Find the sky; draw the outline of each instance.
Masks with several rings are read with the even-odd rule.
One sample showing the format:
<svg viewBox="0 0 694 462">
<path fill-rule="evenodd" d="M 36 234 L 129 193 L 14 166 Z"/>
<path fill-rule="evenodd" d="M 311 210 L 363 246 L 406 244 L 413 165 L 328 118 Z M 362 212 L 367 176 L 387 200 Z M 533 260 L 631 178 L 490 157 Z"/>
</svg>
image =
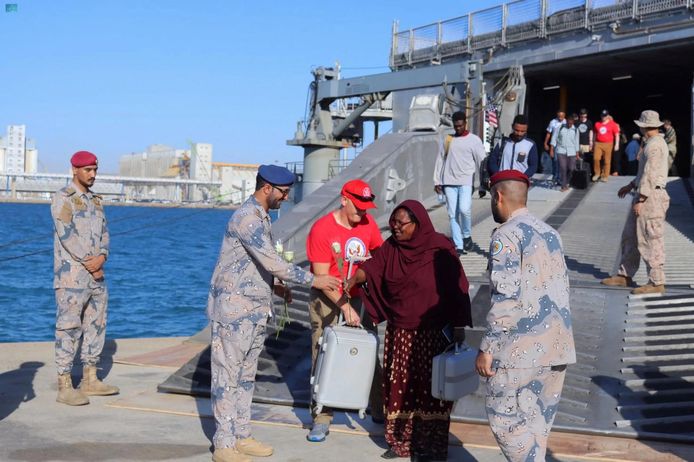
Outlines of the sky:
<svg viewBox="0 0 694 462">
<path fill-rule="evenodd" d="M 443 2 L 374 0 L 345 2 L 301 0 L 290 1 L 186 0 L 3 0 L 0 4 L 0 136 L 4 136 L 7 124 L 27 125 L 27 137 L 33 139 L 39 152 L 39 172 L 65 172 L 72 152 L 88 149 L 99 156 L 101 173 L 117 173 L 119 156 L 144 151 L 150 144 L 165 144 L 184 150 L 188 141 L 213 143 L 213 161 L 248 163 L 281 163 L 302 160 L 303 149 L 286 145 L 304 115 L 311 68 L 341 64 L 343 78 L 389 71 L 388 66 L 393 21 L 398 19 L 401 31 L 502 3 L 494 0 Z M 16 12 L 5 12 L 5 3 L 17 4 Z"/>
</svg>

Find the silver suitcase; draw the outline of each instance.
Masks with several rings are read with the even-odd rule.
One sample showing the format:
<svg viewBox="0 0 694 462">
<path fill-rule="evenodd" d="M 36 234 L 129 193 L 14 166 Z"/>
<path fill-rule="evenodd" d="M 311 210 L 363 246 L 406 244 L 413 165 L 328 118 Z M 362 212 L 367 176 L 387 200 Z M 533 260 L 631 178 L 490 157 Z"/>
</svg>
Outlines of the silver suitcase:
<svg viewBox="0 0 694 462">
<path fill-rule="evenodd" d="M 362 328 L 349 327 L 344 325 L 326 327 L 319 342 L 321 346 L 319 351 L 314 374 L 311 378 L 312 397 L 316 407 L 316 413 L 320 413 L 324 405 L 333 408 L 358 410 L 361 418 L 365 417 L 378 351 L 378 339 L 374 334 Z"/>
<path fill-rule="evenodd" d="M 477 351 L 464 344 L 461 345 L 455 344 L 450 346 L 442 353 L 433 358 L 432 371 L 432 397 L 446 401 L 456 401 L 464 396 L 475 392 L 479 385 L 479 376 L 475 368 L 475 363 Z"/>
</svg>

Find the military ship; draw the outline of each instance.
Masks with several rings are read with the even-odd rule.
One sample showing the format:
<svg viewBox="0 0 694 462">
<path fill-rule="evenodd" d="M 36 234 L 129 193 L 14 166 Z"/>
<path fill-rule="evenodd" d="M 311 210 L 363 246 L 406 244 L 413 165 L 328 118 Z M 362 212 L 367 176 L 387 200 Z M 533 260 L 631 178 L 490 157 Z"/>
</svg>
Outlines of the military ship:
<svg viewBox="0 0 694 462">
<path fill-rule="evenodd" d="M 665 296 L 632 296 L 627 290 L 601 287 L 599 280 L 614 272 L 618 263 L 621 230 L 629 212 L 629 201 L 617 199 L 617 190 L 634 178 L 621 176 L 564 194 L 554 188 L 539 173 L 529 196 L 529 210 L 559 230 L 564 242 L 571 283 L 571 302 L 579 362 L 569 368 L 555 428 L 578 433 L 693 442 L 694 426 L 694 272 L 687 256 L 694 254 L 694 191 L 690 180 L 694 99 L 694 17 L 691 0 L 560 0 L 520 0 L 404 31 L 393 25 L 390 72 L 342 79 L 338 66 L 314 68 L 307 119 L 300 122 L 289 144 L 303 148 L 303 161 L 290 165 L 300 178 L 292 204 L 273 225 L 274 235 L 295 251 L 295 260 L 305 265 L 304 243 L 311 223 L 337 206 L 341 185 L 357 177 L 369 182 L 377 196 L 374 216 L 386 234 L 389 214 L 402 199 L 417 199 L 426 205 L 438 230 L 448 234 L 448 218 L 433 189 L 433 168 L 445 134 L 451 131 L 451 113 L 460 110 L 467 112 L 470 129 L 491 146 L 510 131 L 513 116 L 523 113 L 529 118 L 529 134 L 541 147 L 547 123 L 558 109 L 574 112 L 587 107 L 594 121 L 605 107 L 627 132 L 637 131 L 632 121 L 645 109 L 653 109 L 673 121 L 680 133 L 676 165 L 681 176 L 668 179 L 667 189 L 672 201 L 665 226 L 667 291 Z M 304 406 L 309 404 L 310 334 L 306 305 L 308 293 L 299 291 L 290 309 L 294 321 L 279 336 L 269 335 L 259 368 L 255 399 L 259 402 Z M 482 326 L 490 303 L 486 271 L 490 233 L 495 226 L 487 197 L 473 200 L 473 251 L 461 258 L 471 283 L 475 326 Z M 159 387 L 163 391 L 209 394 L 208 355 L 204 351 Z M 457 402 L 453 420 L 471 423 L 487 422 L 480 391 Z M 365 123 L 374 123 L 374 139 L 351 162 L 342 157 L 345 147 L 363 144 Z M 482 327 L 474 327 L 467 338 L 474 347 L 481 335 Z M 381 125 L 390 123 L 390 132 L 379 136 Z M 635 280 L 647 281 L 642 267 Z"/>
</svg>

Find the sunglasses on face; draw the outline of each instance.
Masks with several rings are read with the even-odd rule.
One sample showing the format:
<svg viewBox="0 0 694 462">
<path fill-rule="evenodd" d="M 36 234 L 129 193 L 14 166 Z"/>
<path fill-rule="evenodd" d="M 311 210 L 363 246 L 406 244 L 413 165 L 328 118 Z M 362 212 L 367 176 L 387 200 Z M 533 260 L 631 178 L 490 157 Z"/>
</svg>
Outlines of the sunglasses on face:
<svg viewBox="0 0 694 462">
<path fill-rule="evenodd" d="M 282 195 L 282 197 L 287 197 L 290 191 L 290 188 L 283 189 L 273 185 L 271 185 L 273 189 L 275 189 L 281 193 Z"/>
</svg>

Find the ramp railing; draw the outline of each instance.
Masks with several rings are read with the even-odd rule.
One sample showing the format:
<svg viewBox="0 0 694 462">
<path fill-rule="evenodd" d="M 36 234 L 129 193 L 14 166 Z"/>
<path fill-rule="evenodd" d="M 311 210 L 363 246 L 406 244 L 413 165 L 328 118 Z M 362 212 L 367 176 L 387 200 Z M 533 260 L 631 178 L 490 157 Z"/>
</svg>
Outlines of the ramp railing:
<svg viewBox="0 0 694 462">
<path fill-rule="evenodd" d="M 394 68 L 425 62 L 437 62 L 443 58 L 458 55 L 470 54 L 475 51 L 549 36 L 574 30 L 590 30 L 595 26 L 609 24 L 622 20 L 641 20 L 648 16 L 679 9 L 693 9 L 694 0 L 517 0 L 454 18 L 400 31 L 397 22 L 393 26 L 390 66 Z"/>
</svg>

